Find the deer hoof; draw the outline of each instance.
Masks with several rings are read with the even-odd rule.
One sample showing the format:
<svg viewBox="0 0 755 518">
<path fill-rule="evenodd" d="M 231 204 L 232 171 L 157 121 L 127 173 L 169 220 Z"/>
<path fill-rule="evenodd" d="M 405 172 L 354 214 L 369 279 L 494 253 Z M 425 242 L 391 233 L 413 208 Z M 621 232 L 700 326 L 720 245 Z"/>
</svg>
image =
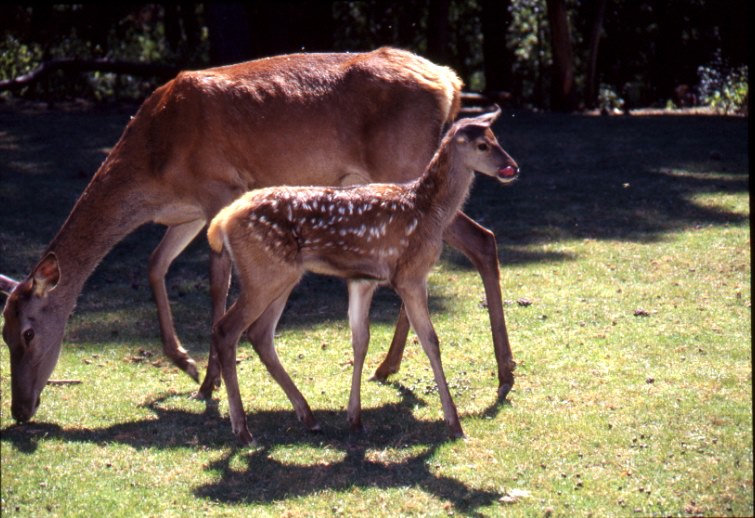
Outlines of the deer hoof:
<svg viewBox="0 0 755 518">
<path fill-rule="evenodd" d="M 202 399 L 208 401 L 212 399 L 212 395 L 214 390 L 220 386 L 220 380 L 218 379 L 211 380 L 206 377 L 199 389 L 195 395 L 195 399 Z"/>
<path fill-rule="evenodd" d="M 173 358 L 173 361 L 176 366 L 190 376 L 196 383 L 200 382 L 198 369 L 195 362 L 191 357 L 185 356 L 186 357 Z"/>
<path fill-rule="evenodd" d="M 500 385 L 498 389 L 498 399 L 501 403 L 502 402 L 506 400 L 508 394 L 512 388 L 513 384 L 513 382 L 511 383 L 505 383 Z"/>
<path fill-rule="evenodd" d="M 390 371 L 390 369 L 383 369 L 381 365 L 375 372 L 371 378 L 369 378 L 369 381 L 379 382 L 382 383 L 386 383 L 389 376 L 397 371 Z"/>
</svg>

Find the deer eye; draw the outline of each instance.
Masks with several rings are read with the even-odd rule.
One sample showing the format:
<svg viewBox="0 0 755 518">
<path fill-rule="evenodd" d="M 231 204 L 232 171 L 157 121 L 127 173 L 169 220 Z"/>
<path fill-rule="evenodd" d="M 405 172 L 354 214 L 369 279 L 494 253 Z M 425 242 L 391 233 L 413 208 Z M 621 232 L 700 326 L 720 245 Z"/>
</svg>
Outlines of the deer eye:
<svg viewBox="0 0 755 518">
<path fill-rule="evenodd" d="M 489 149 L 489 145 L 485 143 L 479 143 L 477 147 L 478 150 L 481 151 L 486 151 Z"/>
<path fill-rule="evenodd" d="M 23 338 L 26 346 L 29 346 L 35 335 L 34 330 L 32 329 L 28 329 L 23 332 Z"/>
</svg>

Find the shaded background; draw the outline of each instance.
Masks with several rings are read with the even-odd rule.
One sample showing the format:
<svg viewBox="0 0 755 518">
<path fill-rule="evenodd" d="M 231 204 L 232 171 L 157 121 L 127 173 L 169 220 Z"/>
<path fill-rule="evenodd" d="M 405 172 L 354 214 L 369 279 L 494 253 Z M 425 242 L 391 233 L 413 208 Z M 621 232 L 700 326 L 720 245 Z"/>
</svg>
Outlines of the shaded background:
<svg viewBox="0 0 755 518">
<path fill-rule="evenodd" d="M 491 93 L 490 100 L 506 99 L 512 106 L 563 111 L 598 108 L 608 111 L 650 106 L 667 107 L 706 105 L 728 112 L 747 108 L 748 2 L 744 0 L 467 0 L 369 1 L 260 0 L 243 3 L 171 3 L 0 5 L 0 89 L 18 96 L 52 101 L 80 97 L 102 100 L 142 98 L 181 69 L 219 65 L 276 54 L 303 51 L 356 51 L 391 45 L 410 49 L 439 63 L 449 65 L 459 73 L 469 89 Z"/>
</svg>

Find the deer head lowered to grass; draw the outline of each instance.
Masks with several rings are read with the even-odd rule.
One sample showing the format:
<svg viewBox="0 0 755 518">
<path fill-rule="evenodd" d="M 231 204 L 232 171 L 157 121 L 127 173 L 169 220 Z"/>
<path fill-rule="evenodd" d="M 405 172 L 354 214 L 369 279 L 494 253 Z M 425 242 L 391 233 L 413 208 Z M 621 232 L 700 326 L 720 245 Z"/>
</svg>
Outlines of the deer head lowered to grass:
<svg viewBox="0 0 755 518">
<path fill-rule="evenodd" d="M 213 348 L 217 351 L 229 401 L 233 433 L 244 443 L 252 442 L 241 401 L 236 371 L 236 345 L 245 331 L 265 366 L 287 394 L 300 420 L 311 429 L 318 428 L 310 407 L 280 363 L 273 345 L 274 331 L 289 294 L 306 271 L 347 278 L 349 289 L 349 316 L 354 354 L 354 368 L 347 414 L 352 430 L 362 429 L 360 399 L 361 374 L 369 340 L 368 312 L 374 291 L 379 284 L 388 284 L 399 294 L 409 319 L 430 361 L 439 391 L 446 422 L 452 437 L 463 437 L 463 431 L 447 385 L 441 363 L 438 339 L 430 320 L 427 304 L 427 276 L 441 253 L 444 231 L 468 197 L 474 171 L 494 177 L 503 183 L 513 182 L 519 175 L 518 165 L 500 146 L 490 128 L 500 113 L 500 109 L 493 113 L 458 121 L 450 128 L 423 174 L 415 181 L 399 184 L 374 184 L 344 188 L 310 187 L 284 187 L 263 189 L 249 192 L 218 213 L 209 225 L 208 238 L 212 249 L 217 253 L 228 250 L 235 264 L 241 288 L 239 298 L 213 328 Z"/>
</svg>

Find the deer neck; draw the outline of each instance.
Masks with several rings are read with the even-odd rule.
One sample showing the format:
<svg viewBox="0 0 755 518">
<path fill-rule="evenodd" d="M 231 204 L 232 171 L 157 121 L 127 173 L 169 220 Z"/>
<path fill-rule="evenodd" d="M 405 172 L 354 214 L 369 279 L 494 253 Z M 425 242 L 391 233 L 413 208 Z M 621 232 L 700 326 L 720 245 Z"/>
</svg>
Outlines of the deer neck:
<svg viewBox="0 0 755 518">
<path fill-rule="evenodd" d="M 416 193 L 417 206 L 429 215 L 445 229 L 467 198 L 473 178 L 473 172 L 466 170 L 457 158 L 453 150 L 453 146 L 443 145 L 440 150 L 434 157 L 423 174 L 417 181 L 418 183 Z"/>
<path fill-rule="evenodd" d="M 108 158 L 102 165 L 77 201 L 62 227 L 49 245 L 43 257 L 52 252 L 56 255 L 61 275 L 57 287 L 49 293 L 58 299 L 58 305 L 61 310 L 70 313 L 85 282 L 100 261 L 113 246 L 134 230 L 151 219 L 151 212 L 146 185 L 140 181 L 138 171 L 119 169 L 118 161 Z"/>
</svg>

